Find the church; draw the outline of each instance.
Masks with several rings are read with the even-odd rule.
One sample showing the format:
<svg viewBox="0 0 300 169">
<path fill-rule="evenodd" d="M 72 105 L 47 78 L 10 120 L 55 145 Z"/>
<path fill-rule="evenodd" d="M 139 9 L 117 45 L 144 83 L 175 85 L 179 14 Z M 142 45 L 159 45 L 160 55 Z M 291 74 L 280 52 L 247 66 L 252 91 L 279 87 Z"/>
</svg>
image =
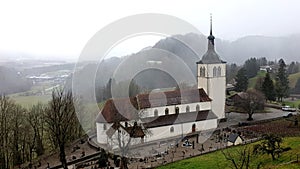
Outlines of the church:
<svg viewBox="0 0 300 169">
<path fill-rule="evenodd" d="M 218 121 L 225 118 L 225 101 L 226 79 L 226 62 L 222 61 L 215 50 L 215 38 L 212 33 L 212 20 L 210 23 L 210 34 L 208 37 L 208 45 L 207 52 L 203 55 L 202 59 L 195 64 L 197 67 L 197 89 L 192 89 L 181 91 L 177 90 L 161 92 L 157 92 L 152 94 L 138 94 L 137 96 L 130 98 L 111 99 L 107 100 L 103 108 L 98 115 L 96 119 L 97 142 L 102 145 L 116 145 L 116 142 L 120 136 L 118 133 L 122 133 L 130 137 L 131 144 L 142 144 L 140 143 L 162 140 L 168 138 L 174 138 L 186 135 L 190 133 L 213 129 L 217 128 Z"/>
</svg>

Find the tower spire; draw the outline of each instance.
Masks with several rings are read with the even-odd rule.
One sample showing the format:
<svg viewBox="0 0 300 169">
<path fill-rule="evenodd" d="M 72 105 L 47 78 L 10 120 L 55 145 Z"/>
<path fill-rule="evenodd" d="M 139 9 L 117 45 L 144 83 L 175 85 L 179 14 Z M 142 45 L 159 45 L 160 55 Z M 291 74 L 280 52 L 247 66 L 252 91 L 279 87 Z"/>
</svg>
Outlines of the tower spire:
<svg viewBox="0 0 300 169">
<path fill-rule="evenodd" d="M 211 49 L 209 48 L 214 49 L 214 40 L 215 38 L 212 33 L 212 14 L 210 14 L 210 35 L 208 37 L 209 43 L 209 47 L 208 45 L 209 49 Z"/>
<path fill-rule="evenodd" d="M 210 13 L 210 34 L 212 37 L 212 13 Z"/>
</svg>

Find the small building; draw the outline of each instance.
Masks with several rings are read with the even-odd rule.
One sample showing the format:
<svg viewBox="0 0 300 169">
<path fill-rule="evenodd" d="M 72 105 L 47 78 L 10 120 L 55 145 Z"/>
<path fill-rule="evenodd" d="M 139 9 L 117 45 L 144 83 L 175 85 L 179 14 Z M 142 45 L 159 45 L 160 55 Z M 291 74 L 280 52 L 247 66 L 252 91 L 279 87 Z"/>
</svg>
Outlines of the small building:
<svg viewBox="0 0 300 169">
<path fill-rule="evenodd" d="M 227 146 L 238 145 L 243 143 L 243 140 L 241 136 L 236 133 L 231 133 L 228 137 L 227 142 Z"/>
<path fill-rule="evenodd" d="M 238 93 L 237 93 L 229 97 L 228 97 L 227 101 L 231 103 L 230 105 L 238 105 L 236 104 L 240 103 L 241 100 L 246 99 L 247 99 L 248 95 L 246 92 L 240 92 Z"/>
</svg>

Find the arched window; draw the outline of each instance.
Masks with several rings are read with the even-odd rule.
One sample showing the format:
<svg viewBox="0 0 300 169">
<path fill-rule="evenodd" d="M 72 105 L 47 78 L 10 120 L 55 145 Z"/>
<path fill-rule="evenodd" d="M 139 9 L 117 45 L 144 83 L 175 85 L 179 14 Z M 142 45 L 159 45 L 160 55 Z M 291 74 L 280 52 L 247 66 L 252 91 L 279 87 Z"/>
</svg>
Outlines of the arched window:
<svg viewBox="0 0 300 169">
<path fill-rule="evenodd" d="M 103 124 L 103 130 L 107 130 L 107 128 L 106 124 Z"/>
<path fill-rule="evenodd" d="M 165 115 L 168 115 L 169 113 L 169 109 L 167 107 L 165 110 Z"/>
<path fill-rule="evenodd" d="M 175 113 L 178 114 L 179 114 L 179 107 L 176 107 L 175 109 Z"/>
<path fill-rule="evenodd" d="M 200 77 L 205 77 L 205 67 L 201 67 L 200 70 Z"/>
<path fill-rule="evenodd" d="M 196 112 L 199 112 L 200 111 L 200 107 L 197 103 L 196 108 Z"/>
<path fill-rule="evenodd" d="M 195 122 L 192 126 L 192 132 L 195 132 L 196 130 L 196 126 Z"/>
<path fill-rule="evenodd" d="M 217 76 L 220 77 L 221 75 L 221 67 L 219 65 L 218 70 Z"/>
<path fill-rule="evenodd" d="M 155 117 L 158 116 L 158 110 L 156 108 L 154 111 L 154 115 Z"/>
<path fill-rule="evenodd" d="M 215 66 L 213 69 L 213 77 L 216 77 L 217 73 L 217 68 Z"/>
<path fill-rule="evenodd" d="M 174 131 L 174 127 L 172 127 L 174 126 L 170 127 L 170 133 L 173 133 Z"/>
<path fill-rule="evenodd" d="M 203 69 L 204 68 L 200 67 L 200 77 L 204 76 L 203 75 Z"/>
<path fill-rule="evenodd" d="M 190 112 L 190 108 L 187 104 L 186 108 L 186 112 Z"/>
</svg>

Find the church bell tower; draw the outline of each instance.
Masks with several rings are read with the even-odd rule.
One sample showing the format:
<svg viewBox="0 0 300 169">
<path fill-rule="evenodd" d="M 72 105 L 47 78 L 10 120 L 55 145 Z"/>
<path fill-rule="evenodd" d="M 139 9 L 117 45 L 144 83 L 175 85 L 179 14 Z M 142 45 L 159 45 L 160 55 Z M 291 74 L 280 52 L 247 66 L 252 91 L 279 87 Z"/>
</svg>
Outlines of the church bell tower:
<svg viewBox="0 0 300 169">
<path fill-rule="evenodd" d="M 214 43 L 215 38 L 212 33 L 212 16 L 210 16 L 210 34 L 207 39 L 208 39 L 208 43 L 207 52 L 203 55 L 201 60 L 197 62 L 197 72 L 198 88 L 203 88 L 211 99 L 212 99 L 212 110 L 218 117 L 218 119 L 222 119 L 225 118 L 225 110 L 226 88 L 226 62 L 221 60 L 218 54 L 216 53 Z"/>
</svg>

